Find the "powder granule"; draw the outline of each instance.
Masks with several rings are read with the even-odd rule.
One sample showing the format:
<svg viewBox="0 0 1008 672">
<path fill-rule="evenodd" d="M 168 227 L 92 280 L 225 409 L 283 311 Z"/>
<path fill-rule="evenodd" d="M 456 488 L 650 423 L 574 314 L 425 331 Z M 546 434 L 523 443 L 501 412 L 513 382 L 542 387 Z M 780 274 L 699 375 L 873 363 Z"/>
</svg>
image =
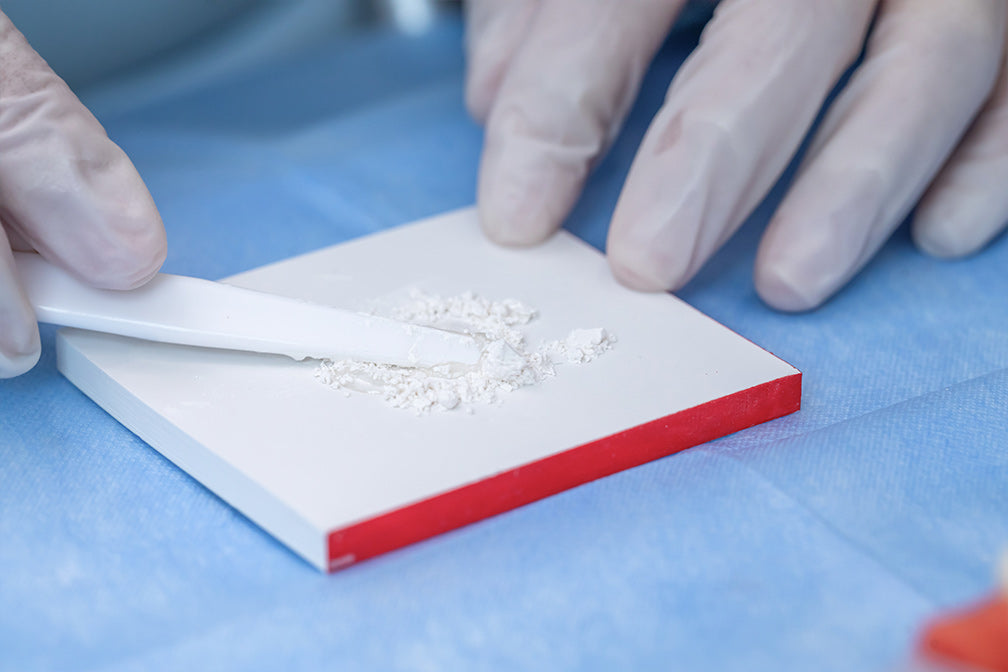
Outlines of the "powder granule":
<svg viewBox="0 0 1008 672">
<path fill-rule="evenodd" d="M 449 330 L 481 335 L 490 341 L 503 340 L 513 347 L 519 347 L 524 337 L 518 327 L 528 324 L 537 316 L 537 311 L 513 299 L 491 301 L 470 291 L 456 296 L 444 298 L 426 294 L 414 289 L 405 303 L 392 309 L 389 316 L 398 320 L 424 326 L 432 326 Z"/>
<path fill-rule="evenodd" d="M 547 346 L 550 353 L 556 357 L 561 358 L 568 363 L 579 364 L 591 362 L 606 350 L 610 349 L 615 339 L 602 328 L 578 329 L 572 331 L 564 341 L 554 341 Z"/>
<path fill-rule="evenodd" d="M 475 403 L 498 404 L 502 395 L 525 386 L 535 385 L 556 374 L 556 364 L 582 364 L 590 362 L 612 347 L 616 339 L 603 328 L 575 329 L 565 339 L 547 342 L 533 350 L 528 349 L 521 327 L 531 322 L 538 312 L 516 300 L 492 301 L 470 292 L 445 298 L 413 291 L 406 302 L 392 309 L 389 316 L 407 322 L 470 334 L 486 343 L 478 365 L 470 367 L 439 366 L 430 368 L 413 368 L 351 360 L 323 360 L 314 374 L 323 383 L 342 390 L 377 395 L 393 407 L 411 409 L 418 415 L 463 407 L 470 412 Z"/>
</svg>

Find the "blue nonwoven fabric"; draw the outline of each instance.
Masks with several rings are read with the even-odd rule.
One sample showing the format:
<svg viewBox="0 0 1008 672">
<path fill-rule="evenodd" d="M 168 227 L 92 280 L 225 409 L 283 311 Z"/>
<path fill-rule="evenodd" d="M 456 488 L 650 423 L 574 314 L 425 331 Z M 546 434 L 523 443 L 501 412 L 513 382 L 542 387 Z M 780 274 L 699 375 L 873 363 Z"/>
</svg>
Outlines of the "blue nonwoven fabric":
<svg viewBox="0 0 1008 672">
<path fill-rule="evenodd" d="M 319 573 L 124 429 L 56 372 L 52 328 L 43 327 L 43 360 L 31 373 L 0 384 L 0 670 L 356 669 L 435 670 L 592 669 L 787 670 L 884 670 L 906 659 L 923 620 L 993 589 L 996 559 L 1008 545 L 1008 244 L 1004 236 L 975 258 L 949 264 L 918 255 L 902 228 L 847 289 L 818 311 L 803 315 L 776 314 L 758 301 L 750 275 L 758 236 L 786 185 L 786 177 L 738 234 L 682 293 L 685 300 L 804 371 L 803 408 L 800 412 L 383 556 L 328 577 Z M 94 106 L 98 117 L 134 160 L 159 205 L 170 235 L 165 271 L 217 278 L 473 202 L 481 133 L 462 107 L 461 26 L 448 19 L 423 36 L 408 38 L 378 31 L 322 46 L 144 106 Z M 695 31 L 675 35 L 657 58 L 622 136 L 596 171 L 567 228 L 599 247 L 629 162 L 671 76 L 696 42 Z"/>
</svg>

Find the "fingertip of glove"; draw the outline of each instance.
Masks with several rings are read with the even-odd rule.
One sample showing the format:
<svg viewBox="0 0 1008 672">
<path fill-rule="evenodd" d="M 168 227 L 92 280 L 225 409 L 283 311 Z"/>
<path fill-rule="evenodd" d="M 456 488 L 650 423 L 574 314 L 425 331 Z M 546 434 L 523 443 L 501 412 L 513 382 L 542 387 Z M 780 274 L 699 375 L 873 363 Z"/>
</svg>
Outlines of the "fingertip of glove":
<svg viewBox="0 0 1008 672">
<path fill-rule="evenodd" d="M 11 332 L 11 327 L 7 325 L 0 347 L 0 378 L 11 378 L 25 373 L 34 367 L 39 360 L 41 353 L 41 345 L 37 325 L 33 324 L 19 334 Z"/>
<path fill-rule="evenodd" d="M 122 277 L 125 289 L 132 289 L 147 283 L 159 272 L 167 256 L 167 239 L 165 231 L 158 217 L 158 224 L 149 233 L 140 244 L 132 249 L 133 254 L 132 263 L 128 266 L 127 271 Z"/>
<path fill-rule="evenodd" d="M 101 251 L 91 254 L 87 259 L 75 264 L 77 272 L 88 282 L 94 286 L 104 289 L 125 290 L 133 289 L 143 285 L 158 273 L 167 255 L 167 247 L 163 230 L 120 242 Z"/>
<path fill-rule="evenodd" d="M 159 271 L 167 256 L 167 239 L 165 230 L 157 211 L 151 206 L 149 210 L 120 217 L 120 221 L 106 227 L 103 231 L 93 230 L 90 235 L 83 236 L 78 249 L 73 251 L 63 250 L 62 254 L 57 255 L 63 265 L 93 286 L 105 289 L 126 290 L 138 287 L 146 283 Z"/>
<path fill-rule="evenodd" d="M 973 250 L 963 250 L 953 243 L 944 237 L 927 234 L 912 234 L 913 241 L 918 250 L 927 255 L 938 259 L 953 260 L 968 256 Z"/>
<path fill-rule="evenodd" d="M 529 217 L 508 216 L 496 211 L 481 208 L 479 215 L 481 228 L 486 236 L 496 244 L 507 247 L 530 247 L 544 242 L 556 229 L 547 223 L 539 222 Z"/>
<path fill-rule="evenodd" d="M 754 282 L 757 293 L 767 305 L 779 311 L 793 313 L 809 311 L 820 305 L 826 299 L 807 282 L 802 282 L 797 279 L 791 269 L 780 265 L 763 264 L 757 263 L 754 275 Z"/>
<path fill-rule="evenodd" d="M 658 292 L 670 290 L 665 281 L 637 266 L 628 265 L 609 256 L 609 265 L 614 277 L 622 284 L 631 289 L 643 292 Z"/>
<path fill-rule="evenodd" d="M 626 219 L 618 207 L 611 223 L 606 248 L 608 263 L 615 278 L 622 284 L 632 289 L 645 292 L 676 291 L 690 279 L 691 246 L 671 244 L 676 239 L 668 237 L 668 227 L 661 225 L 641 225 L 642 219 Z"/>
<path fill-rule="evenodd" d="M 929 211 L 925 210 L 916 214 L 911 229 L 911 236 L 915 245 L 921 252 L 936 258 L 950 260 L 959 259 L 970 255 L 976 252 L 978 248 L 973 238 L 953 228 L 949 220 L 942 217 L 936 217 Z"/>
<path fill-rule="evenodd" d="M 555 199 L 557 195 L 550 184 L 534 185 L 522 170 L 502 171 L 499 164 L 490 166 L 485 165 L 480 177 L 480 186 L 477 200 L 480 225 L 486 236 L 497 244 L 513 247 L 526 247 L 538 244 L 549 238 L 561 225 L 564 213 L 563 204 L 558 205 L 549 199 Z"/>
</svg>

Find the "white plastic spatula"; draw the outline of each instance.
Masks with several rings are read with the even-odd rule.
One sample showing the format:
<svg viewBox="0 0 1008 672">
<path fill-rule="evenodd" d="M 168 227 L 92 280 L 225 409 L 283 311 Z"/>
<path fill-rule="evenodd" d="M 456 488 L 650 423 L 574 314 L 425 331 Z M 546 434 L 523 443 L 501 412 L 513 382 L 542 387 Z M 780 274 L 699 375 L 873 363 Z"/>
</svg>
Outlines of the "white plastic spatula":
<svg viewBox="0 0 1008 672">
<path fill-rule="evenodd" d="M 20 278 L 39 321 L 167 343 L 287 355 L 293 358 L 353 359 L 405 366 L 433 366 L 446 363 L 476 364 L 483 348 L 474 338 L 462 334 L 408 324 L 385 318 L 320 305 L 192 277 L 160 274 L 141 288 L 125 291 L 92 289 L 34 253 L 14 253 Z"/>
</svg>

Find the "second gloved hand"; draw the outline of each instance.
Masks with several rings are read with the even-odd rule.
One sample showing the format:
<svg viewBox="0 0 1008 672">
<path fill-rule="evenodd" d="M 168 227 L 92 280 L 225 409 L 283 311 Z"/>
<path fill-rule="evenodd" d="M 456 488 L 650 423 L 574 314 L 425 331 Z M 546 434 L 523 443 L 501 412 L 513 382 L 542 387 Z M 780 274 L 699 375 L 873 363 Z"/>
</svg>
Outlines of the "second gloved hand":
<svg viewBox="0 0 1008 672">
<path fill-rule="evenodd" d="M 676 289 L 686 283 L 747 217 L 784 170 L 833 86 L 868 41 L 864 60 L 828 113 L 792 187 L 766 231 L 756 260 L 756 288 L 768 304 L 787 311 L 814 308 L 838 290 L 866 263 L 917 203 L 913 235 L 919 247 L 938 256 L 961 256 L 976 251 L 999 233 L 1008 216 L 1008 117 L 1008 80 L 1003 65 L 1008 6 L 1001 0 L 722 0 L 696 49 L 677 74 L 638 151 L 613 215 L 607 250 L 614 273 L 627 285 L 646 290 Z M 637 93 L 644 71 L 681 10 L 685 0 L 628 3 L 620 0 L 469 0 L 467 103 L 475 117 L 487 123 L 477 198 L 483 227 L 492 238 L 507 244 L 533 244 L 553 233 L 569 213 L 591 168 L 616 135 Z"/>
<path fill-rule="evenodd" d="M 33 367 L 40 354 L 39 334 L 32 309 L 19 285 L 11 250 L 35 251 L 89 284 L 102 288 L 129 289 L 144 283 L 157 272 L 166 255 L 165 232 L 152 198 L 126 154 L 108 138 L 103 128 L 2 13 L 0 13 L 0 378 L 18 375 Z"/>
</svg>

